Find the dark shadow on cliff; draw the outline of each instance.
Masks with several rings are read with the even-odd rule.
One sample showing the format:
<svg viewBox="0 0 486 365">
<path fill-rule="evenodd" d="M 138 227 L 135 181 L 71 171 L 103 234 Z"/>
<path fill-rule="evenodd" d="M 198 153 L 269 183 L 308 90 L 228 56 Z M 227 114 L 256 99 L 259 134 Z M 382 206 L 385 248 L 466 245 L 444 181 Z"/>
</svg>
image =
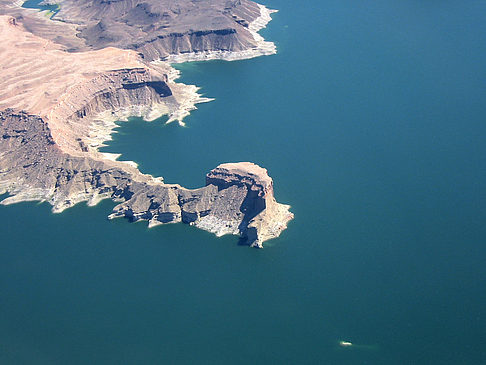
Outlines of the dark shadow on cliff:
<svg viewBox="0 0 486 365">
<path fill-rule="evenodd" d="M 241 205 L 240 210 L 244 215 L 244 217 L 238 228 L 240 233 L 240 237 L 238 241 L 238 245 L 245 245 L 250 246 L 257 238 L 257 230 L 253 227 L 249 228 L 247 227 L 250 221 L 266 208 L 265 198 L 259 196 L 257 191 L 248 190 L 246 196 Z"/>
</svg>

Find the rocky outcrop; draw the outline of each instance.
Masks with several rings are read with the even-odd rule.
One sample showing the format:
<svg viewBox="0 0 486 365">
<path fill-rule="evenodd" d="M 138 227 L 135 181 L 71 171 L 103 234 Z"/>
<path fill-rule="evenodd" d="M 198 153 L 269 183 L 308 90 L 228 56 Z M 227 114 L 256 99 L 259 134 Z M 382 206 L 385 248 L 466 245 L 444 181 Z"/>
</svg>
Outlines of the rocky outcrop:
<svg viewBox="0 0 486 365">
<path fill-rule="evenodd" d="M 88 30 L 92 20 L 106 13 L 106 21 L 113 21 L 110 30 L 118 30 L 117 17 L 120 12 L 142 11 L 157 15 L 159 3 L 152 6 L 135 0 L 113 1 L 99 0 L 85 1 L 85 5 L 94 4 L 103 12 L 76 16 L 74 10 L 68 12 L 70 0 L 63 0 L 60 15 L 75 17 L 58 22 L 45 19 L 6 0 L 0 0 L 0 13 L 15 14 L 0 17 L 0 64 L 2 71 L 0 82 L 0 194 L 9 193 L 2 205 L 31 200 L 48 201 L 56 213 L 83 201 L 91 205 L 109 197 L 117 202 L 109 218 L 124 217 L 132 221 L 147 220 L 150 226 L 167 223 L 184 222 L 220 235 L 237 233 L 243 243 L 260 248 L 264 241 L 278 236 L 293 216 L 288 206 L 277 203 L 273 195 L 272 181 L 266 170 L 249 162 L 222 164 L 207 174 L 205 187 L 191 190 L 174 184 L 164 184 L 163 179 L 141 173 L 133 162 L 116 161 L 117 155 L 98 152 L 98 148 L 110 137 L 116 121 L 135 115 L 151 120 L 167 114 L 170 121 L 180 121 L 199 103 L 210 100 L 197 94 L 197 87 L 174 82 L 177 72 L 168 63 L 147 61 L 160 57 L 164 36 L 157 36 L 156 51 L 118 43 L 120 47 L 133 48 L 138 51 L 109 47 L 96 50 L 80 51 L 98 47 L 81 41 L 77 36 Z M 183 16 L 187 12 L 207 16 L 217 24 L 227 24 L 215 15 L 222 4 L 220 0 L 208 1 L 211 11 L 197 13 L 207 2 L 177 0 L 169 2 L 174 6 L 180 3 L 186 7 L 171 8 L 177 16 L 169 22 L 182 28 L 176 33 L 191 38 L 186 55 L 213 57 L 215 52 L 228 52 L 223 44 L 230 37 L 241 37 L 239 27 L 248 28 L 251 36 L 263 22 L 254 12 L 239 7 L 254 3 L 242 1 L 225 1 L 224 14 L 238 24 L 236 28 L 200 27 L 191 30 L 181 19 L 194 20 Z M 145 18 L 132 14 L 135 28 Z M 253 50 L 251 41 L 240 49 Z M 122 39 L 137 40 L 135 33 Z M 206 37 L 200 48 L 193 48 Z M 172 28 L 165 39 L 173 37 Z M 149 43 L 142 39 L 143 48 Z M 108 36 L 102 31 L 101 39 Z M 172 40 L 168 44 L 178 44 Z"/>
<path fill-rule="evenodd" d="M 257 32 L 271 20 L 270 15 L 272 11 L 257 3 L 247 0 L 125 0 L 121 1 L 91 0 L 59 0 L 42 2 L 59 5 L 59 11 L 48 20 L 42 19 L 31 9 L 19 9 L 14 0 L 0 0 L 0 14 L 24 17 L 24 22 L 31 32 L 60 44 L 70 51 L 96 50 L 111 47 L 134 50 L 143 55 L 146 60 L 168 60 L 172 62 L 180 62 L 197 59 L 240 59 L 272 54 L 276 52 L 275 44 L 264 40 Z M 54 24 L 50 28 L 47 23 Z"/>
<path fill-rule="evenodd" d="M 223 201 L 217 205 L 218 209 L 206 218 L 198 222 L 197 226 L 211 231 L 217 234 L 221 232 L 238 233 L 242 236 L 243 241 L 250 242 L 252 246 L 260 247 L 264 241 L 278 236 L 287 227 L 287 223 L 294 217 L 289 211 L 290 206 L 277 203 L 274 197 L 273 188 L 273 181 L 264 168 L 249 162 L 229 163 L 220 165 L 206 175 L 206 184 L 218 187 L 219 193 L 223 191 L 226 198 L 238 205 L 237 209 Z M 217 224 L 212 228 L 210 222 L 218 221 L 211 217 L 226 219 L 229 223 L 222 227 Z"/>
<path fill-rule="evenodd" d="M 278 236 L 292 217 L 288 206 L 277 203 L 273 195 L 272 180 L 264 169 L 249 162 L 222 164 L 207 174 L 205 188 L 189 190 L 178 185 L 164 184 L 162 180 L 141 173 L 137 170 L 114 161 L 93 159 L 88 155 L 84 157 L 70 155 L 62 151 L 53 139 L 48 126 L 43 119 L 37 116 L 7 110 L 0 113 L 0 194 L 7 192 L 11 195 L 1 202 L 7 204 L 29 200 L 47 201 L 54 206 L 54 211 L 59 212 L 81 201 L 96 204 L 100 199 L 110 198 L 119 203 L 113 210 L 109 218 L 126 217 L 131 221 L 148 220 L 150 226 L 167 223 L 185 222 L 219 235 L 228 234 L 240 234 L 242 243 L 261 248 L 264 241 Z"/>
<path fill-rule="evenodd" d="M 150 120 L 155 119 L 167 113 L 170 120 L 181 120 L 194 108 L 196 103 L 210 100 L 198 96 L 196 87 L 173 82 L 176 71 L 167 64 L 151 64 L 140 58 L 136 52 L 114 48 L 107 48 L 95 51 L 72 53 L 62 51 L 60 46 L 34 35 L 26 30 L 23 20 L 7 16 L 0 16 L 0 33 L 1 37 L 0 59 L 3 75 L 0 81 L 0 109 L 9 108 L 40 116 L 48 125 L 54 140 L 64 151 L 72 154 L 82 152 L 87 149 L 95 154 L 103 141 L 109 138 L 115 120 L 125 119 L 129 115 L 138 115 Z"/>
<path fill-rule="evenodd" d="M 85 40 L 87 45 L 95 49 L 113 46 L 125 49 L 133 49 L 143 54 L 146 60 L 163 60 L 172 55 L 205 54 L 212 52 L 240 52 L 253 50 L 255 55 L 264 53 L 262 38 L 255 37 L 256 31 L 250 26 L 269 13 L 265 8 L 251 1 L 245 0 L 210 0 L 206 1 L 168 0 L 134 0 L 116 1 L 94 0 L 60 0 L 61 9 L 53 18 L 78 25 L 79 36 Z M 270 49 L 267 44 L 266 51 Z"/>
</svg>

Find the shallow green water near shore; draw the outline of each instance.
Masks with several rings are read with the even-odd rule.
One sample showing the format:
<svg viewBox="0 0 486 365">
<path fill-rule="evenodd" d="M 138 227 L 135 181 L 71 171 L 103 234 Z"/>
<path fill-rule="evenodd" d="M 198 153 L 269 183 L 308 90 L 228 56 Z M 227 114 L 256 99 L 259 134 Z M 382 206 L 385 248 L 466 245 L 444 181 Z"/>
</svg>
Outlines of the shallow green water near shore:
<svg viewBox="0 0 486 365">
<path fill-rule="evenodd" d="M 106 151 L 123 153 L 122 159 L 135 160 L 143 171 L 189 187 L 203 186 L 205 173 L 222 162 L 253 161 L 267 168 L 274 180 L 277 200 L 291 205 L 296 218 L 282 235 L 260 251 L 237 245 L 237 237 L 217 237 L 185 225 L 159 226 L 149 230 L 145 224 L 105 219 L 114 204 L 106 201 L 93 208 L 81 204 L 59 215 L 51 214 L 47 204 L 26 203 L 0 208 L 2 239 L 0 245 L 0 364 L 337 364 L 438 364 L 486 364 L 486 265 L 486 95 L 486 36 L 484 29 L 486 6 L 484 2 L 337 1 L 306 2 L 270 1 L 265 4 L 280 10 L 263 34 L 278 44 L 279 55 L 238 62 L 211 62 L 180 65 L 183 82 L 197 84 L 205 95 L 217 100 L 200 106 L 185 121 L 188 127 L 136 120 L 122 124 Z M 351 341 L 355 346 L 339 347 L 339 341 Z"/>
<path fill-rule="evenodd" d="M 28 0 L 23 2 L 22 7 L 26 8 L 37 9 L 38 9 L 42 11 L 46 11 L 46 13 L 45 13 L 47 17 L 51 17 L 55 15 L 59 10 L 60 9 L 59 5 L 40 5 L 42 4 L 42 0 Z"/>
</svg>

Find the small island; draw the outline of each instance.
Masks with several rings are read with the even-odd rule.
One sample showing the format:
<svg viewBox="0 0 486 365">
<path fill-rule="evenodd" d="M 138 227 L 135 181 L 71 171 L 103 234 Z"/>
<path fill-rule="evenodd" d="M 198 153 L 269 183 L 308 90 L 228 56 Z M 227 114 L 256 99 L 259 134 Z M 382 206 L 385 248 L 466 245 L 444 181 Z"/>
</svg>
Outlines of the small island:
<svg viewBox="0 0 486 365">
<path fill-rule="evenodd" d="M 132 221 L 147 220 L 150 226 L 167 223 L 184 222 L 219 235 L 228 234 L 240 235 L 242 242 L 254 247 L 261 247 L 264 241 L 279 236 L 293 217 L 289 206 L 277 203 L 274 197 L 272 180 L 265 169 L 248 162 L 221 164 L 206 175 L 206 186 L 199 189 L 187 189 L 175 184 L 165 184 L 162 178 L 141 173 L 134 162 L 116 160 L 119 156 L 98 151 L 112 133 L 116 121 L 139 115 L 149 121 L 168 114 L 168 122 L 176 121 L 182 124 L 183 120 L 198 103 L 210 101 L 197 93 L 197 87 L 176 82 L 178 73 L 169 63 L 213 59 L 235 60 L 276 53 L 274 44 L 263 39 L 257 32 L 269 22 L 271 11 L 256 3 L 244 0 L 200 2 L 184 0 L 141 1 L 63 0 L 42 2 L 59 5 L 59 11 L 50 17 L 35 9 L 22 8 L 17 1 L 0 0 L 0 64 L 4 73 L 0 83 L 0 194 L 8 193 L 2 204 L 33 200 L 48 201 L 56 213 L 85 200 L 91 205 L 108 198 L 118 202 L 109 218 L 126 217 Z"/>
</svg>

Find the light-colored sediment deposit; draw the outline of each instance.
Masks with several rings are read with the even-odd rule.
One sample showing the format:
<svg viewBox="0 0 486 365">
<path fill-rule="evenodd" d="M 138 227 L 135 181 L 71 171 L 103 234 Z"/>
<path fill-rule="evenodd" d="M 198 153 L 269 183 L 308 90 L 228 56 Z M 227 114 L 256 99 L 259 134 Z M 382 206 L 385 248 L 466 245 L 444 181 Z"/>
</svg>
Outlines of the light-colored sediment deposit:
<svg viewBox="0 0 486 365">
<path fill-rule="evenodd" d="M 273 194 L 272 180 L 265 169 L 248 162 L 221 165 L 207 174 L 206 187 L 191 190 L 172 184 L 165 184 L 162 179 L 141 173 L 134 163 L 117 161 L 115 155 L 98 152 L 98 148 L 109 138 L 116 121 L 136 114 L 150 121 L 166 113 L 170 120 L 181 121 L 198 103 L 210 100 L 197 95 L 197 87 L 174 82 L 177 72 L 167 63 L 162 62 L 161 46 L 143 46 L 148 41 L 123 33 L 118 43 L 90 45 L 86 33 L 99 17 L 98 9 L 112 15 L 115 29 L 120 8 L 113 9 L 125 3 L 124 11 L 140 10 L 140 1 L 108 2 L 99 0 L 83 1 L 87 8 L 92 5 L 89 15 L 77 14 L 72 8 L 73 0 L 62 0 L 59 16 L 64 22 L 46 19 L 34 11 L 20 8 L 12 2 L 0 0 L 0 23 L 0 65 L 2 72 L 0 83 L 0 194 L 8 192 L 10 196 L 1 203 L 6 204 L 29 200 L 48 201 L 57 213 L 83 200 L 95 205 L 100 199 L 110 198 L 118 202 L 109 218 L 126 217 L 133 221 L 148 220 L 150 226 L 165 223 L 185 222 L 218 234 L 239 234 L 243 242 L 259 248 L 264 241 L 278 236 L 293 217 L 288 206 L 277 203 Z M 250 2 L 234 1 L 236 8 L 244 3 L 254 10 L 246 24 L 232 12 L 230 18 L 245 28 L 254 27 L 247 32 L 255 40 L 255 20 L 262 26 L 262 7 Z M 170 10 L 174 13 L 188 11 L 193 13 L 186 21 L 197 19 L 193 1 L 173 1 L 186 7 Z M 143 14 L 132 17 L 143 23 L 145 15 L 160 8 L 142 4 Z M 217 45 L 208 41 L 202 52 L 219 52 Z M 140 47 L 127 47 L 128 39 L 133 43 L 138 38 Z M 178 49 L 166 49 L 167 55 L 177 55 Z M 194 53 L 194 45 L 184 50 L 187 55 Z M 248 49 L 255 49 L 258 43 L 251 43 Z M 208 16 L 217 16 L 210 12 L 202 12 Z M 179 18 L 174 24 L 182 28 Z M 157 48 L 158 63 L 154 61 Z M 220 1 L 214 1 L 213 10 Z"/>
</svg>

